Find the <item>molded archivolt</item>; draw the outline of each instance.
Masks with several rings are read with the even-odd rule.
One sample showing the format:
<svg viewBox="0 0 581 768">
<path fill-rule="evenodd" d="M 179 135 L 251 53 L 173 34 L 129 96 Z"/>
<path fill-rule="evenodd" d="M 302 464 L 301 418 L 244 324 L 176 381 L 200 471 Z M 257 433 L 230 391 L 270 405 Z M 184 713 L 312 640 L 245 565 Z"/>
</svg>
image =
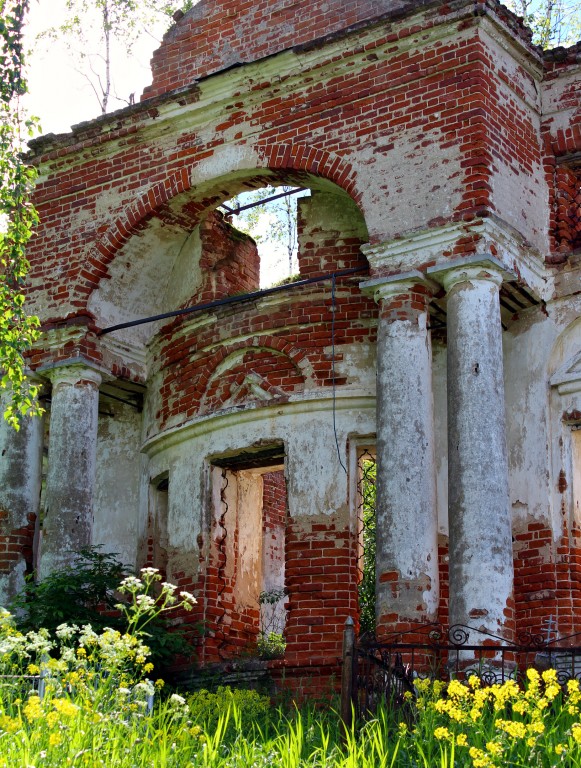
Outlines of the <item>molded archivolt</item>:
<svg viewBox="0 0 581 768">
<path fill-rule="evenodd" d="M 155 52 L 152 61 L 153 83 L 144 90 L 142 100 L 190 84 L 196 80 L 229 67 L 258 60 L 295 46 L 302 45 L 360 24 L 422 4 L 414 0 L 362 0 L 353 3 L 342 0 L 260 0 L 256 2 L 233 2 L 229 0 L 202 0 L 189 11 L 167 33 L 160 48 Z"/>
</svg>

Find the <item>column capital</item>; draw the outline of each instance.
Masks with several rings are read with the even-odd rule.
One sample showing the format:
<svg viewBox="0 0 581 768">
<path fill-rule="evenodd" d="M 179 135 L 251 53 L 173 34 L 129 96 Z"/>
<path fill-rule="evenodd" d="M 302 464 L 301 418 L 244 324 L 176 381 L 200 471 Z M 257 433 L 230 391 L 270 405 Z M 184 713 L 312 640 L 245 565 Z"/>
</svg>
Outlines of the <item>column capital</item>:
<svg viewBox="0 0 581 768">
<path fill-rule="evenodd" d="M 489 281 L 500 287 L 505 280 L 513 280 L 516 276 L 510 271 L 495 257 L 475 255 L 471 257 L 456 259 L 427 268 L 427 274 L 442 285 L 447 293 L 457 284 L 479 280 Z"/>
<path fill-rule="evenodd" d="M 76 358 L 60 362 L 48 364 L 37 369 L 36 374 L 48 378 L 51 382 L 53 387 L 61 383 L 73 386 L 81 382 L 85 382 L 94 385 L 97 389 L 102 382 L 104 372 L 95 365 L 90 363 L 82 358 Z"/>
<path fill-rule="evenodd" d="M 413 270 L 408 272 L 371 279 L 364 282 L 360 283 L 359 287 L 364 294 L 371 295 L 377 303 L 408 293 L 418 286 L 420 286 L 429 294 L 435 293 L 438 289 L 437 284 L 430 280 L 421 272 L 417 270 Z"/>
</svg>

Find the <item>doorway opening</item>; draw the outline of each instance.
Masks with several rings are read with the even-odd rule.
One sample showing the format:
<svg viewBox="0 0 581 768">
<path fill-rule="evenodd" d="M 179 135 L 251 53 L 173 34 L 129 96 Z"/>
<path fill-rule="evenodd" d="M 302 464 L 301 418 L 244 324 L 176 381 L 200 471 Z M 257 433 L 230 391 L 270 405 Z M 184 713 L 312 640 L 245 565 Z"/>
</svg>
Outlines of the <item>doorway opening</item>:
<svg viewBox="0 0 581 768">
<path fill-rule="evenodd" d="M 206 597 L 208 602 L 207 623 L 207 639 L 218 660 L 242 655 L 266 658 L 276 658 L 284 655 L 285 645 L 284 639 L 287 605 L 285 585 L 285 548 L 287 517 L 287 492 L 284 471 L 284 447 L 276 446 L 265 451 L 212 460 L 210 469 L 212 494 L 211 546 Z"/>
</svg>

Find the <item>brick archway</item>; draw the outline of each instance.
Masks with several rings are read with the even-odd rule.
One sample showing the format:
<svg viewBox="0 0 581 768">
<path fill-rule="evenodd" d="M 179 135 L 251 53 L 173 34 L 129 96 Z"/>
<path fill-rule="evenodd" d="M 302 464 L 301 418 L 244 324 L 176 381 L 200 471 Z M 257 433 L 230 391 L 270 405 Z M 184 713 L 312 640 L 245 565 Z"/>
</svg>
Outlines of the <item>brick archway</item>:
<svg viewBox="0 0 581 768">
<path fill-rule="evenodd" d="M 108 275 L 108 266 L 131 237 L 143 228 L 149 218 L 164 205 L 179 195 L 195 189 L 196 184 L 192 183 L 193 168 L 182 168 L 163 181 L 153 185 L 129 206 L 123 216 L 116 219 L 91 249 L 87 259 L 86 266 L 81 275 L 82 283 L 79 290 L 88 296 L 97 288 L 101 279 Z M 264 177 L 265 183 L 276 181 L 282 176 L 281 181 L 289 181 L 288 176 L 296 174 L 303 184 L 306 176 L 325 178 L 334 183 L 353 198 L 356 203 L 360 205 L 361 195 L 356 183 L 357 175 L 352 165 L 338 156 L 322 150 L 295 143 L 259 145 L 256 152 L 257 162 L 256 167 L 248 169 L 249 175 L 258 170 L 270 171 L 270 175 Z M 225 199 L 223 190 L 213 195 L 208 193 L 203 200 L 188 202 L 188 210 L 193 219 L 199 219 L 208 210 L 217 206 L 220 196 Z M 214 181 L 217 190 L 224 180 L 218 178 Z"/>
</svg>

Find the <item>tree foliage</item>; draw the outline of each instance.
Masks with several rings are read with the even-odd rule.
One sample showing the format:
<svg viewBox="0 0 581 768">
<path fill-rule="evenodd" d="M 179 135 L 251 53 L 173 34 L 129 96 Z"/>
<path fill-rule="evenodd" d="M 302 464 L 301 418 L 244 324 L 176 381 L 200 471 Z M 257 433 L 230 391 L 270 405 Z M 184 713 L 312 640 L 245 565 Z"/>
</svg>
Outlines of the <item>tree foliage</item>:
<svg viewBox="0 0 581 768">
<path fill-rule="evenodd" d="M 33 135 L 35 121 L 24 118 L 19 99 L 27 91 L 23 70 L 22 30 L 29 4 L 27 0 L 0 0 L 0 317 L 0 390 L 9 390 L 9 402 L 4 414 L 7 421 L 17 429 L 21 415 L 39 412 L 36 388 L 29 385 L 25 375 L 25 355 L 38 334 L 39 319 L 27 315 L 24 306 L 23 283 L 29 268 L 25 250 L 38 216 L 30 200 L 35 175 L 34 169 L 27 165 L 22 154 L 25 137 Z"/>
<path fill-rule="evenodd" d="M 297 255 L 298 248 L 297 237 L 297 198 L 310 193 L 307 191 L 296 193 L 297 187 L 283 185 L 279 187 L 269 186 L 239 195 L 225 204 L 235 211 L 242 207 L 241 213 L 232 216 L 232 223 L 236 228 L 252 237 L 257 244 L 261 258 L 261 284 L 268 285 L 274 281 L 290 278 L 298 272 Z M 259 204 L 254 207 L 244 210 L 244 206 Z"/>
<path fill-rule="evenodd" d="M 507 5 L 510 9 L 523 18 L 525 22 L 533 32 L 533 42 L 545 49 L 560 46 L 566 47 L 572 45 L 581 38 L 581 0 L 508 0 Z"/>
<path fill-rule="evenodd" d="M 138 38 L 147 33 L 162 18 L 169 26 L 174 13 L 179 10 L 188 11 L 199 0 L 166 0 L 162 3 L 155 0 L 66 0 L 66 16 L 62 24 L 47 29 L 41 37 L 64 40 L 75 62 L 75 68 L 89 83 L 98 101 L 103 114 L 109 110 L 112 97 L 123 102 L 115 93 L 113 84 L 116 46 L 130 55 Z"/>
</svg>

